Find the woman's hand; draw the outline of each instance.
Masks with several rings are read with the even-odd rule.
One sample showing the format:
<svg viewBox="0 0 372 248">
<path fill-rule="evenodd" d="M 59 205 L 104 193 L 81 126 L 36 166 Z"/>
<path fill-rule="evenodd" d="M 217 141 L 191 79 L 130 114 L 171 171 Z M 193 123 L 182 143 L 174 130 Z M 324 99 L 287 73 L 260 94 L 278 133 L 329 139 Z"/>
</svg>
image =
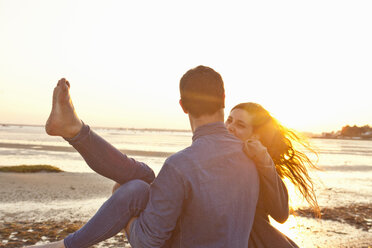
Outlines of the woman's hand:
<svg viewBox="0 0 372 248">
<path fill-rule="evenodd" d="M 267 152 L 267 148 L 264 146 L 262 144 L 258 139 L 249 139 L 244 142 L 244 151 L 249 158 L 256 162 L 262 162 L 262 160 L 266 160 L 265 157 L 268 156 L 270 157 L 269 153 Z"/>
<path fill-rule="evenodd" d="M 252 138 L 254 139 L 249 139 L 245 141 L 244 147 L 244 151 L 247 156 L 253 160 L 258 167 L 272 167 L 273 163 L 271 158 L 268 152 L 266 147 L 262 145 L 262 143 L 257 139 Z"/>
<path fill-rule="evenodd" d="M 281 179 L 278 174 L 274 163 L 271 157 L 266 148 L 259 140 L 255 139 L 250 139 L 245 142 L 244 147 L 244 151 L 248 157 L 252 159 L 255 164 L 260 177 L 260 201 L 257 206 L 261 209 L 264 209 L 265 213 L 268 214 L 280 223 L 284 223 L 287 219 L 289 215 L 288 194 L 287 189 L 285 185 Z"/>
</svg>

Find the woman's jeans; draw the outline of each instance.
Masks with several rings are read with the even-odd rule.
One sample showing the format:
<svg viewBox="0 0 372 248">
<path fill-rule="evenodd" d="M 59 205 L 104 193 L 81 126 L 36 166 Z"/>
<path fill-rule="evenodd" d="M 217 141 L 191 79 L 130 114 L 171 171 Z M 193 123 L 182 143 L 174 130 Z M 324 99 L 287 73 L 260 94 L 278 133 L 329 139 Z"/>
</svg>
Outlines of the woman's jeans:
<svg viewBox="0 0 372 248">
<path fill-rule="evenodd" d="M 82 129 L 77 136 L 71 139 L 66 139 L 82 156 L 87 163 L 93 170 L 102 175 L 115 181 L 121 185 L 114 193 L 101 207 L 98 211 L 82 228 L 66 237 L 64 241 L 66 248 L 79 248 L 88 247 L 111 237 L 115 235 L 125 228 L 132 217 L 139 215 L 141 211 L 145 208 L 148 201 L 149 193 L 149 184 L 154 180 L 155 175 L 151 168 L 145 164 L 129 158 L 92 131 L 88 126 L 84 124 Z"/>
</svg>

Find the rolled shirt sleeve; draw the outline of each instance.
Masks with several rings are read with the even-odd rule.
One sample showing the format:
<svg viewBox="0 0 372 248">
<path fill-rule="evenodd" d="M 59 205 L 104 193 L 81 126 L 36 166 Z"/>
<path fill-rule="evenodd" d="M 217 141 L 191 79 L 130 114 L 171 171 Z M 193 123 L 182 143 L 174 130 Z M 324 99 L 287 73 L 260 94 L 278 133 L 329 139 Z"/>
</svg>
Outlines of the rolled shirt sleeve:
<svg viewBox="0 0 372 248">
<path fill-rule="evenodd" d="M 176 226 L 179 217 L 181 213 L 185 195 L 185 185 L 184 180 L 180 173 L 178 172 L 176 167 L 166 162 L 156 178 L 150 188 L 150 198 L 145 210 L 140 214 L 139 218 L 135 220 L 131 226 L 129 241 L 133 248 L 151 248 L 162 247 L 167 240 L 171 237 L 172 233 Z"/>
</svg>

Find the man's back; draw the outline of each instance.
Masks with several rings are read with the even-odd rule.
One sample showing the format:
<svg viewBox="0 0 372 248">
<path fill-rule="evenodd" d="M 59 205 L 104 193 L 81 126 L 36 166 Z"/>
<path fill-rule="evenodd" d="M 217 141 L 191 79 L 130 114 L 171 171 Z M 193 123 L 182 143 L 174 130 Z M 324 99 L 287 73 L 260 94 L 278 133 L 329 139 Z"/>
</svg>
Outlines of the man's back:
<svg viewBox="0 0 372 248">
<path fill-rule="evenodd" d="M 183 247 L 187 248 L 200 247 L 247 247 L 250 231 L 253 223 L 259 188 L 258 176 L 252 161 L 246 157 L 242 150 L 242 143 L 229 133 L 222 122 L 217 122 L 202 126 L 195 130 L 192 145 L 167 159 L 161 171 L 150 188 L 150 198 L 149 203 L 134 226 L 133 235 L 140 235 L 143 242 L 137 246 L 146 247 Z M 169 239 L 165 244 L 161 244 L 164 239 Z M 142 235 L 152 238 L 147 240 Z"/>
</svg>

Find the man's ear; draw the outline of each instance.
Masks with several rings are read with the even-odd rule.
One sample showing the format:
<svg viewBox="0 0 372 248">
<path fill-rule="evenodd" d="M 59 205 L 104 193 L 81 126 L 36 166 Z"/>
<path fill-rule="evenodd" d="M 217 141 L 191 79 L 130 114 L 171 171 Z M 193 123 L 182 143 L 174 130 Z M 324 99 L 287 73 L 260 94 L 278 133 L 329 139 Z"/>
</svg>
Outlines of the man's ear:
<svg viewBox="0 0 372 248">
<path fill-rule="evenodd" d="M 182 103 L 182 101 L 180 98 L 179 103 L 180 105 L 183 110 L 184 113 L 187 114 L 188 114 L 188 112 L 184 107 Z"/>
</svg>

